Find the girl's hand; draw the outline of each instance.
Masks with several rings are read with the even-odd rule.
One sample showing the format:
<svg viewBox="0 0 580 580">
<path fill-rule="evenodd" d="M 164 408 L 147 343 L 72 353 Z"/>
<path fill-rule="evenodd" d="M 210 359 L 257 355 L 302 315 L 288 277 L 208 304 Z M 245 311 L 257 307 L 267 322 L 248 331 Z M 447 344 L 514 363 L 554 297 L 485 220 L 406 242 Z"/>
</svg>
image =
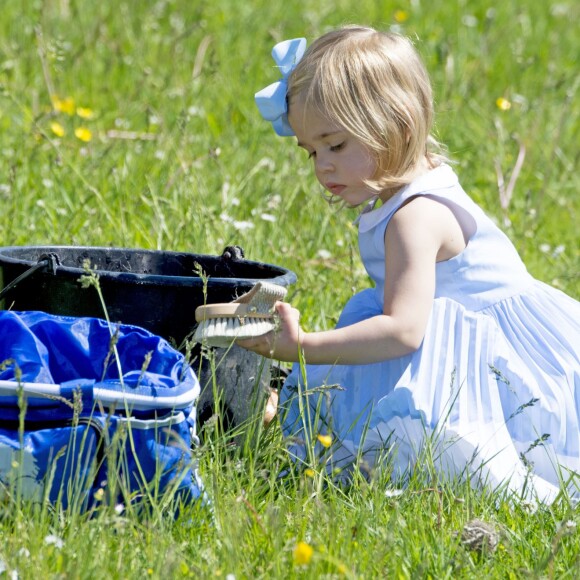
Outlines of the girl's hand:
<svg viewBox="0 0 580 580">
<path fill-rule="evenodd" d="M 236 344 L 244 348 L 252 351 L 264 357 L 290 362 L 297 362 L 299 357 L 300 344 L 303 332 L 299 324 L 300 312 L 287 303 L 281 302 L 275 303 L 275 311 L 278 317 L 278 329 L 259 337 L 236 341 Z"/>
</svg>

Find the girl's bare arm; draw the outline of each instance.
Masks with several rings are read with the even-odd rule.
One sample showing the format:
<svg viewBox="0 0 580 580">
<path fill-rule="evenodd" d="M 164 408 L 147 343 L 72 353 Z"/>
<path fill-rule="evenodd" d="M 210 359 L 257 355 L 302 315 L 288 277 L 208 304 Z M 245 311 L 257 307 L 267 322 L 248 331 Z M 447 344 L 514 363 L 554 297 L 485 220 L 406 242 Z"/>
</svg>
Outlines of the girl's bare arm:
<svg viewBox="0 0 580 580">
<path fill-rule="evenodd" d="M 304 352 L 304 360 L 310 364 L 366 364 L 403 356 L 419 348 L 424 335 L 432 305 L 435 288 L 435 266 L 437 261 L 453 254 L 454 248 L 461 249 L 463 242 L 460 227 L 452 212 L 445 206 L 428 198 L 419 197 L 414 199 L 398 210 L 389 223 L 385 236 L 386 257 L 385 261 L 386 277 L 383 314 L 362 321 L 347 327 L 321 332 L 304 332 L 299 326 L 299 312 L 288 304 L 278 302 L 277 310 L 281 323 L 280 332 L 240 342 L 240 345 L 268 357 L 288 361 L 297 361 L 300 349 Z"/>
</svg>

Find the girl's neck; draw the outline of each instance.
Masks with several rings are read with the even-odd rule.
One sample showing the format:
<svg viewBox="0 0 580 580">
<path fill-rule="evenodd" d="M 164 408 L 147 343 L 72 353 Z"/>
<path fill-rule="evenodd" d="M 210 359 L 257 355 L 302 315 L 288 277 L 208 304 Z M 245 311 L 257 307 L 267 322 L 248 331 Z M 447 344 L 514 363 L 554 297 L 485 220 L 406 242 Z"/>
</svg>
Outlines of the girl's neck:
<svg viewBox="0 0 580 580">
<path fill-rule="evenodd" d="M 415 180 L 435 168 L 427 158 L 423 157 L 416 166 L 414 171 L 410 174 L 410 178 L 409 183 Z M 405 186 L 398 186 L 396 187 L 386 188 L 381 191 L 379 195 L 379 199 L 383 204 L 387 201 Z"/>
</svg>

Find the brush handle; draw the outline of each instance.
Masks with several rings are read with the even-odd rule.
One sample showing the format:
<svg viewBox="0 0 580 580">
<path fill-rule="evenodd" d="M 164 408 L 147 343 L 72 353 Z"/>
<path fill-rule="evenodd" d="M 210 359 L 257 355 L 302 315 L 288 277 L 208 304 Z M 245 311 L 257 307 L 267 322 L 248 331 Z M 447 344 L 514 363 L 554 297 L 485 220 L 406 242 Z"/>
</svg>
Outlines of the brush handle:
<svg viewBox="0 0 580 580">
<path fill-rule="evenodd" d="M 196 322 L 201 322 L 205 320 L 227 317 L 238 317 L 261 318 L 267 319 L 272 318 L 272 313 L 257 312 L 255 307 L 242 303 L 220 303 L 216 304 L 203 305 L 196 308 L 195 315 Z"/>
<path fill-rule="evenodd" d="M 233 301 L 235 303 L 242 303 L 259 305 L 260 309 L 263 310 L 265 306 L 268 307 L 273 306 L 276 301 L 284 299 L 287 293 L 287 291 L 285 287 L 263 281 L 258 282 L 247 292 Z"/>
</svg>

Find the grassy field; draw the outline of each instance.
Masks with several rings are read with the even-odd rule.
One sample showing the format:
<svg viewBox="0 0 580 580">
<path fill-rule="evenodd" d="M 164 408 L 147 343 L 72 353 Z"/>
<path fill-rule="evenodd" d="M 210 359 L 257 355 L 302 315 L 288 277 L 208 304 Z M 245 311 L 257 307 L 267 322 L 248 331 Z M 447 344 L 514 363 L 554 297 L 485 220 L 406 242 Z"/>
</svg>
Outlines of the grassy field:
<svg viewBox="0 0 580 580">
<path fill-rule="evenodd" d="M 289 298 L 303 312 L 304 324 L 311 329 L 331 328 L 348 296 L 369 284 L 357 254 L 353 211 L 328 209 L 305 156 L 287 139 L 279 139 L 257 113 L 253 93 L 278 78 L 269 54 L 274 42 L 299 35 L 311 38 L 346 22 L 399 30 L 413 37 L 431 73 L 436 94 L 436 135 L 447 145 L 465 189 L 503 226 L 534 275 L 580 298 L 580 173 L 579 38 L 574 23 L 580 18 L 580 6 L 574 0 L 493 2 L 481 0 L 335 1 L 197 0 L 25 0 L 3 3 L 0 24 L 0 245 L 78 245 L 132 247 L 220 254 L 227 244 L 240 244 L 250 259 L 281 265 L 298 273 Z M 498 496 L 477 493 L 451 481 L 434 485 L 427 467 L 401 495 L 390 493 L 385 475 L 341 490 L 315 470 L 280 483 L 275 476 L 287 461 L 276 425 L 266 432 L 257 431 L 251 443 L 235 450 L 217 430 L 209 434 L 200 452 L 201 472 L 213 504 L 212 519 L 194 509 L 176 518 L 160 509 L 143 518 L 105 508 L 97 517 L 5 502 L 0 511 L 0 577 L 90 578 L 94 577 L 359 578 L 579 577 L 580 515 L 565 502 L 531 511 L 525 506 L 510 507 Z M 462 526 L 475 517 L 492 523 L 500 533 L 499 547 L 493 554 L 470 551 L 460 542 Z"/>
</svg>

